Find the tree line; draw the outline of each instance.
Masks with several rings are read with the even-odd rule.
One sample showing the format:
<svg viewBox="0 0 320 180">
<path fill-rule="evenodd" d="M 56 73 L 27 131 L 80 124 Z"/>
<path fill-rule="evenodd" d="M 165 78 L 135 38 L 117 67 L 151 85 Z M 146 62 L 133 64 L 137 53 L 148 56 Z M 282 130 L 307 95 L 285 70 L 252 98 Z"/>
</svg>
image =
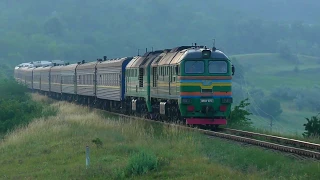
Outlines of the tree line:
<svg viewBox="0 0 320 180">
<path fill-rule="evenodd" d="M 249 9 L 238 10 L 233 6 L 237 1 L 230 5 L 226 3 L 217 1 L 197 4 L 195 8 L 194 1 L 186 0 L 183 4 L 166 0 L 144 1 L 131 1 L 127 0 L 90 2 L 89 1 L 61 0 L 52 1 L 46 0 L 41 1 L 31 0 L 27 2 L 7 1 L 0 2 L 1 13 L 0 14 L 0 23 L 6 25 L 1 28 L 0 45 L 0 61 L 11 63 L 28 62 L 26 61 L 60 59 L 72 62 L 84 59 L 89 61 L 105 55 L 111 58 L 116 57 L 137 55 L 138 48 L 142 51 L 146 48 L 163 49 L 193 43 L 203 44 L 211 46 L 214 38 L 216 39 L 216 46 L 230 55 L 235 54 L 267 52 L 278 52 L 284 54 L 299 53 L 315 56 L 320 50 L 320 36 L 318 36 L 320 25 L 316 23 L 309 23 L 298 21 L 282 22 L 255 17 L 248 13 Z M 270 9 L 270 13 L 277 10 Z M 197 11 L 199 7 L 203 11 Z"/>
</svg>

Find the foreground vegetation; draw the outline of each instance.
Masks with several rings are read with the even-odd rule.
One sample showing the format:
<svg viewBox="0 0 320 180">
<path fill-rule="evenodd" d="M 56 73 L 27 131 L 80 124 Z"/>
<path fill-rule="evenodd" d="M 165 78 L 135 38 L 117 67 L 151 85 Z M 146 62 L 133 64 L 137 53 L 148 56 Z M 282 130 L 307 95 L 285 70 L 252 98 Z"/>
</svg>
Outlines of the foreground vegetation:
<svg viewBox="0 0 320 180">
<path fill-rule="evenodd" d="M 136 179 L 168 178 L 193 179 L 262 179 L 266 178 L 287 179 L 320 179 L 319 162 L 299 161 L 279 154 L 254 147 L 243 146 L 236 143 L 218 139 L 209 139 L 197 133 L 185 131 L 172 126 L 168 127 L 156 124 L 135 120 L 116 119 L 96 110 L 91 110 L 85 107 L 62 102 L 57 102 L 50 105 L 59 112 L 56 116 L 35 119 L 28 126 L 20 128 L 8 134 L 0 144 L 0 170 L 1 178 L 30 178 L 49 179 L 84 178 L 113 179 L 129 178 Z M 88 144 L 90 148 L 91 164 L 87 170 L 85 164 L 85 148 Z M 44 98 L 41 96 L 34 96 L 39 100 Z"/>
<path fill-rule="evenodd" d="M 32 119 L 39 117 L 45 117 L 49 115 L 56 113 L 50 109 L 46 108 L 46 103 L 42 102 L 37 102 L 33 101 L 28 93 L 28 89 L 24 86 L 15 82 L 12 78 L 4 77 L 0 78 L 0 139 L 6 132 L 10 131 L 19 126 L 27 125 Z"/>
</svg>

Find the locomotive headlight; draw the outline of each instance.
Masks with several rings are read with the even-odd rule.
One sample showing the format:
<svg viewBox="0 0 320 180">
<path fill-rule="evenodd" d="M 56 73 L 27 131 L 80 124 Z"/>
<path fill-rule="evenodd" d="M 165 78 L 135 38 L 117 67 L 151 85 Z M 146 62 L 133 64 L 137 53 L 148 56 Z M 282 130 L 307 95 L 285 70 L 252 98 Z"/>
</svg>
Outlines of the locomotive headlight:
<svg viewBox="0 0 320 180">
<path fill-rule="evenodd" d="M 209 50 L 203 50 L 202 53 L 202 58 L 210 58 L 211 56 L 211 51 Z"/>
<path fill-rule="evenodd" d="M 182 105 L 183 104 L 191 104 L 192 103 L 191 99 L 183 98 L 181 100 Z"/>
</svg>

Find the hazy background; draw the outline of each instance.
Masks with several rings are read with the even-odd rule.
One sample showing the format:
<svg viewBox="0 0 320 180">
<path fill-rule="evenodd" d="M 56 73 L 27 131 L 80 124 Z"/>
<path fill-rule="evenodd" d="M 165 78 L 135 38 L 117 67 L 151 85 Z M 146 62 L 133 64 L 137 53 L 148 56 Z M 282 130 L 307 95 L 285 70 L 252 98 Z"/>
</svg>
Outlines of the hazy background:
<svg viewBox="0 0 320 180">
<path fill-rule="evenodd" d="M 59 59 L 69 62 L 74 62 L 82 60 L 92 61 L 105 55 L 111 58 L 136 55 L 139 48 L 143 53 L 146 48 L 162 49 L 183 45 L 190 45 L 195 42 L 201 45 L 212 46 L 212 39 L 216 39 L 217 48 L 223 50 L 232 60 L 236 67 L 236 75 L 233 82 L 233 93 L 236 103 L 248 97 L 251 103 L 250 110 L 253 114 L 252 119 L 257 127 L 269 129 L 271 120 L 273 121 L 273 130 L 284 132 L 302 134 L 305 117 L 309 117 L 320 112 L 320 89 L 319 85 L 320 65 L 319 55 L 320 51 L 320 1 L 316 0 L 205 0 L 185 0 L 181 1 L 159 0 L 1 0 L 0 4 L 0 74 L 12 73 L 12 66 L 22 62 Z"/>
</svg>

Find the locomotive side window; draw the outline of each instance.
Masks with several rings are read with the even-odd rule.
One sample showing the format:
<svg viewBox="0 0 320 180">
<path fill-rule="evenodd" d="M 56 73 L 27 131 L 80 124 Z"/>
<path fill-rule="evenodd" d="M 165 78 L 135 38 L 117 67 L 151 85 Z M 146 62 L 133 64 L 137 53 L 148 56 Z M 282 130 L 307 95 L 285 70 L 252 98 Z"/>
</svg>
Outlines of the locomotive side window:
<svg viewBox="0 0 320 180">
<path fill-rule="evenodd" d="M 209 61 L 209 73 L 227 73 L 228 71 L 227 62 L 223 61 Z"/>
<path fill-rule="evenodd" d="M 190 61 L 186 61 L 185 64 L 185 73 L 190 74 L 195 74 L 204 73 L 204 62 L 202 61 L 196 61 L 188 60 Z"/>
</svg>

